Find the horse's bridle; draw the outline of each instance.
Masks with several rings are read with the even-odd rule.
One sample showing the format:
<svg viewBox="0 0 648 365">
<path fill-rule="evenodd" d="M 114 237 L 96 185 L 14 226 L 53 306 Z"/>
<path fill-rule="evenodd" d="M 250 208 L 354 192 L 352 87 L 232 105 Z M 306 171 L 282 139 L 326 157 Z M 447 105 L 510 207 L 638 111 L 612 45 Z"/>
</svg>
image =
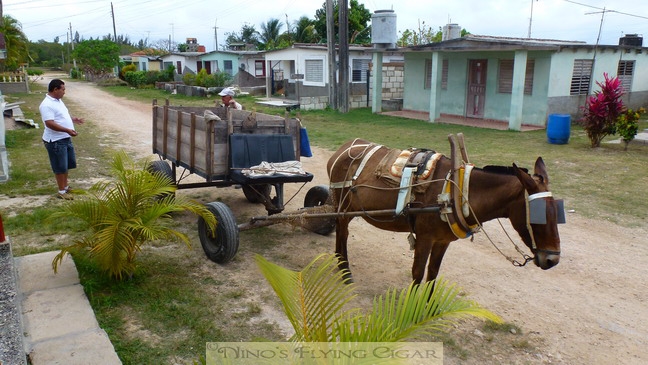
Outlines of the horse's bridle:
<svg viewBox="0 0 648 365">
<path fill-rule="evenodd" d="M 525 189 L 526 222 L 527 228 L 529 232 L 531 239 L 532 246 L 531 249 L 534 255 L 539 252 L 544 253 L 550 255 L 560 255 L 561 251 L 542 249 L 538 249 L 536 243 L 535 238 L 533 232 L 532 224 L 544 224 L 542 223 L 532 222 L 531 215 L 531 202 L 537 199 L 552 198 L 554 197 L 550 191 L 545 192 L 541 192 L 529 195 Z M 534 259 L 525 254 L 525 263 L 518 266 L 523 266 L 530 261 Z"/>
</svg>

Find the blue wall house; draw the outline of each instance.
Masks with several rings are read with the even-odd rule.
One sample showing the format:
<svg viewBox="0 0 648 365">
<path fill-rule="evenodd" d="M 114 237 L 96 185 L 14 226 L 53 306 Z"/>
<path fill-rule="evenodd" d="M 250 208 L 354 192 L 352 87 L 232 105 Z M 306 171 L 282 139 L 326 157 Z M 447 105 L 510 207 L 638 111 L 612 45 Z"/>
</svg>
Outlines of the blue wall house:
<svg viewBox="0 0 648 365">
<path fill-rule="evenodd" d="M 205 68 L 208 74 L 219 72 L 224 72 L 232 76 L 233 83 L 241 87 L 246 87 L 265 86 L 266 80 L 266 71 L 263 51 L 253 50 L 245 50 L 241 51 L 231 50 L 222 50 L 209 52 L 201 55 L 200 59 L 202 63 L 201 68 Z"/>
<path fill-rule="evenodd" d="M 580 116 L 588 94 L 599 89 L 595 82 L 603 81 L 605 72 L 611 76 L 619 76 L 626 91 L 624 99 L 628 107 L 635 108 L 648 105 L 648 73 L 637 72 L 648 69 L 648 49 L 642 46 L 642 39 L 634 35 L 628 35 L 620 40 L 620 45 L 592 45 L 585 42 L 467 35 L 463 37 L 430 44 L 402 48 L 405 64 L 403 109 L 429 113 L 429 120 L 433 122 L 445 116 L 503 121 L 508 123 L 509 129 L 520 130 L 522 125 L 545 126 L 549 113 L 572 114 L 572 120 Z"/>
</svg>

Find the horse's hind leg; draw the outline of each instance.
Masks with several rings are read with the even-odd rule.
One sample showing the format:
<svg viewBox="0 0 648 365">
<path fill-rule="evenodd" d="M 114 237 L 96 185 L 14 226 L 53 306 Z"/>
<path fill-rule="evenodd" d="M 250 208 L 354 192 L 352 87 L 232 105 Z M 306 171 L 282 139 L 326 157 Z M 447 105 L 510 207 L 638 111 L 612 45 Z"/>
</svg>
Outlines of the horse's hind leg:
<svg viewBox="0 0 648 365">
<path fill-rule="evenodd" d="M 339 269 L 346 272 L 343 278 L 348 280 L 348 282 L 352 282 L 352 277 L 349 268 L 348 256 L 347 251 L 347 244 L 349 231 L 348 228 L 350 222 L 352 218 L 348 218 L 336 217 L 336 245 L 335 252 L 338 259 L 338 265 Z"/>
<path fill-rule="evenodd" d="M 415 243 L 414 254 L 414 259 L 412 269 L 412 276 L 414 284 L 420 284 L 423 280 L 425 269 L 426 264 L 430 255 L 431 247 L 432 243 L 431 239 L 426 237 L 423 235 L 417 235 Z"/>
<path fill-rule="evenodd" d="M 435 241 L 432 245 L 428 267 L 427 281 L 431 281 L 437 278 L 444 255 L 448 247 L 450 242 L 443 242 Z"/>
</svg>

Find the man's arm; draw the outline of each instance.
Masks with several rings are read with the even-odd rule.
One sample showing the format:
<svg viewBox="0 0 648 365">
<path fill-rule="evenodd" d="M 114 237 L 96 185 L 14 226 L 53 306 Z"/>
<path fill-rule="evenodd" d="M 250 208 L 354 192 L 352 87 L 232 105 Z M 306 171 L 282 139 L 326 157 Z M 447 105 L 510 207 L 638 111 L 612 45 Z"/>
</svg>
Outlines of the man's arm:
<svg viewBox="0 0 648 365">
<path fill-rule="evenodd" d="M 69 134 L 71 136 L 76 136 L 77 132 L 74 130 L 63 127 L 57 123 L 53 120 L 47 120 L 43 123 L 50 129 L 55 131 L 62 132 Z"/>
</svg>

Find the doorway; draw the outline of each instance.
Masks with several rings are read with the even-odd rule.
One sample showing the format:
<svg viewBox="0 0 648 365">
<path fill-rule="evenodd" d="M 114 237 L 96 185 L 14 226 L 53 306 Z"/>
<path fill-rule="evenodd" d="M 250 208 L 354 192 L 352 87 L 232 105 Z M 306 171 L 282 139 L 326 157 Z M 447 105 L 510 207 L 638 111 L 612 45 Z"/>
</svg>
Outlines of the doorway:
<svg viewBox="0 0 648 365">
<path fill-rule="evenodd" d="M 469 60 L 468 90 L 466 104 L 466 116 L 473 118 L 483 118 L 484 116 L 485 95 L 487 74 L 487 60 L 483 59 L 477 60 Z"/>
</svg>

